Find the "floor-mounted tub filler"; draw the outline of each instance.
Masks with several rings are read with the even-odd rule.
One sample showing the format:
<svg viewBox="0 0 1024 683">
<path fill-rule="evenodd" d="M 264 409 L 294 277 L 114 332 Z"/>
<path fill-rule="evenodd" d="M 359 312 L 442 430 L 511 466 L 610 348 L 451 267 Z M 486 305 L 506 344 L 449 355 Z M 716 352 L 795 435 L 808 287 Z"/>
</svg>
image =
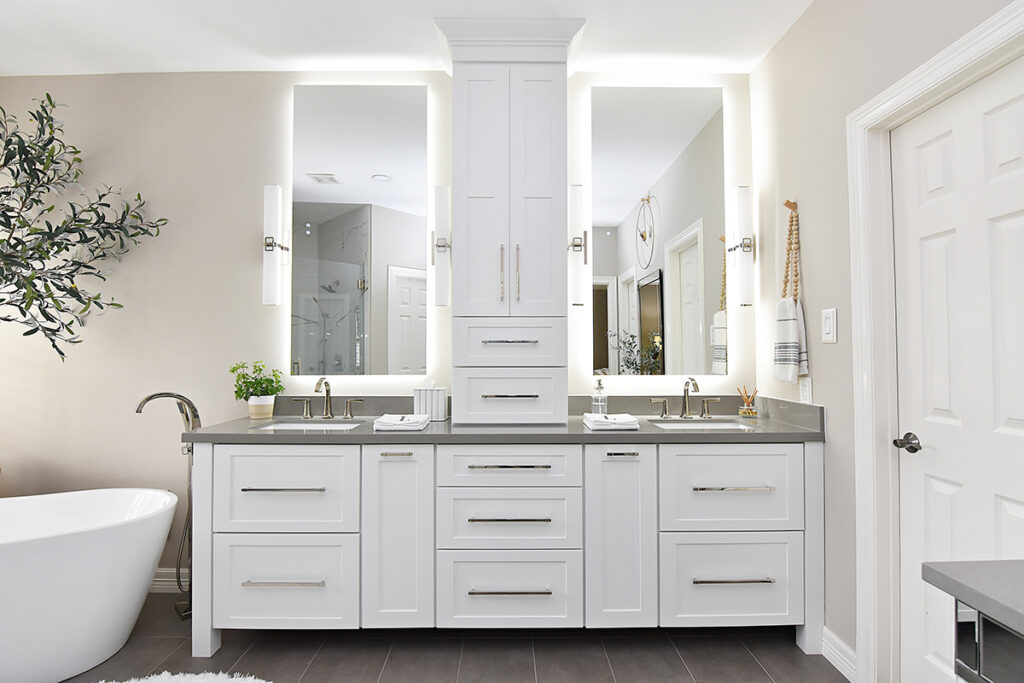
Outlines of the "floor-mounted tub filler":
<svg viewBox="0 0 1024 683">
<path fill-rule="evenodd" d="M 164 547 L 178 498 L 168 491 L 147 489 L 99 489 L 92 490 L 0 499 L 0 678 L 21 683 L 52 683 L 88 670 L 113 655 L 124 645 L 138 617 Z"/>
</svg>

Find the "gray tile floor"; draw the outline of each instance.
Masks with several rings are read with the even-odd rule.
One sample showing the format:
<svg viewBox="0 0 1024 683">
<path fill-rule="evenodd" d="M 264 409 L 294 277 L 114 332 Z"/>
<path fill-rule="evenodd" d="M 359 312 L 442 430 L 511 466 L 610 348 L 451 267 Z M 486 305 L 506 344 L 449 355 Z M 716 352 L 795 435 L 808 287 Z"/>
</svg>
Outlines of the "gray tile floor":
<svg viewBox="0 0 1024 683">
<path fill-rule="evenodd" d="M 794 645 L 792 628 L 728 629 L 497 630 L 225 631 L 222 648 L 210 660 L 190 657 L 189 622 L 179 622 L 172 608 L 176 595 L 151 594 L 128 642 L 117 654 L 95 668 L 69 680 L 77 682 L 120 681 L 166 671 L 188 673 L 215 671 L 250 674 L 274 683 L 375 682 L 399 681 L 576 682 L 610 681 L 614 683 L 670 681 L 697 683 L 845 683 L 845 679 L 820 656 L 806 656 Z"/>
</svg>

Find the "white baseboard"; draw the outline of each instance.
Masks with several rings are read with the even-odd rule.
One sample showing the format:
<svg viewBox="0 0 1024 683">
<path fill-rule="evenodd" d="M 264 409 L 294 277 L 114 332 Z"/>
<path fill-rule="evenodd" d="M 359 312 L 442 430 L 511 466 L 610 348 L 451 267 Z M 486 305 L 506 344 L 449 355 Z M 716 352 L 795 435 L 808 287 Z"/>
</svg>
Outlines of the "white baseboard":
<svg viewBox="0 0 1024 683">
<path fill-rule="evenodd" d="M 179 593 L 176 581 L 176 575 L 175 568 L 164 568 L 162 567 L 157 569 L 149 591 L 151 593 Z M 182 569 L 182 579 L 186 586 L 188 585 L 189 574 L 188 569 Z"/>
<path fill-rule="evenodd" d="M 856 654 L 854 650 L 826 627 L 823 631 L 822 654 L 844 677 L 852 683 L 856 681 Z"/>
</svg>

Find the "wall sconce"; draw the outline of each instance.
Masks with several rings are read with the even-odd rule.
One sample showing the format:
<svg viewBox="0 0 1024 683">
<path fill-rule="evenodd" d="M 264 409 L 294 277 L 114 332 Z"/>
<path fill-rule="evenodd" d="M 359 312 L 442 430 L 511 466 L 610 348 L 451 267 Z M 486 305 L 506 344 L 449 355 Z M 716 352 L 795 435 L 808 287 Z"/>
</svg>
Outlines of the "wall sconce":
<svg viewBox="0 0 1024 683">
<path fill-rule="evenodd" d="M 448 306 L 450 298 L 450 257 L 452 246 L 450 241 L 451 233 L 451 188 L 447 186 L 436 186 L 435 191 L 435 229 L 431 234 L 430 246 L 431 264 L 434 268 L 435 276 L 435 306 Z"/>
<path fill-rule="evenodd" d="M 729 273 L 730 282 L 735 279 L 736 283 L 729 300 L 731 304 L 734 296 L 739 306 L 752 306 L 754 302 L 754 270 L 755 252 L 754 245 L 752 188 L 748 186 L 738 186 L 736 194 L 736 234 L 732 244 L 727 250 L 732 256 L 731 263 L 732 267 Z"/>
<path fill-rule="evenodd" d="M 288 245 L 283 243 L 282 208 L 282 188 L 278 185 L 265 185 L 264 190 L 263 231 L 263 285 L 262 302 L 267 305 L 279 305 L 281 301 L 281 275 L 282 267 L 287 264 L 286 256 L 289 251 Z"/>
<path fill-rule="evenodd" d="M 570 305 L 580 307 L 592 300 L 592 281 L 588 267 L 590 246 L 588 236 L 589 231 L 584 222 L 584 197 L 583 186 L 579 184 L 572 184 L 569 188 L 568 219 L 570 239 L 567 248 L 569 255 L 581 254 L 583 258 L 570 258 L 568 266 L 569 288 Z"/>
</svg>

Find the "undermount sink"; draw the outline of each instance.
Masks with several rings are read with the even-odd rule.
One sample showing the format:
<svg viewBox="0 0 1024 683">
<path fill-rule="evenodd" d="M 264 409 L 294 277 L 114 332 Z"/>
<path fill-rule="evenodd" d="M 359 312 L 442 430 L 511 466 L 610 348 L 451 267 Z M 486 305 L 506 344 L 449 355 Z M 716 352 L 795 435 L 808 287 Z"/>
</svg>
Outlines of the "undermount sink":
<svg viewBox="0 0 1024 683">
<path fill-rule="evenodd" d="M 299 422 L 276 422 L 259 428 L 260 431 L 346 431 L 354 429 L 364 423 L 351 421 L 345 422 L 332 422 L 315 419 Z"/>
<path fill-rule="evenodd" d="M 672 419 L 648 418 L 648 422 L 654 426 L 664 430 L 701 430 L 728 431 L 741 432 L 754 431 L 754 427 L 732 420 L 710 420 L 698 418 L 688 420 L 680 419 Z"/>
</svg>

